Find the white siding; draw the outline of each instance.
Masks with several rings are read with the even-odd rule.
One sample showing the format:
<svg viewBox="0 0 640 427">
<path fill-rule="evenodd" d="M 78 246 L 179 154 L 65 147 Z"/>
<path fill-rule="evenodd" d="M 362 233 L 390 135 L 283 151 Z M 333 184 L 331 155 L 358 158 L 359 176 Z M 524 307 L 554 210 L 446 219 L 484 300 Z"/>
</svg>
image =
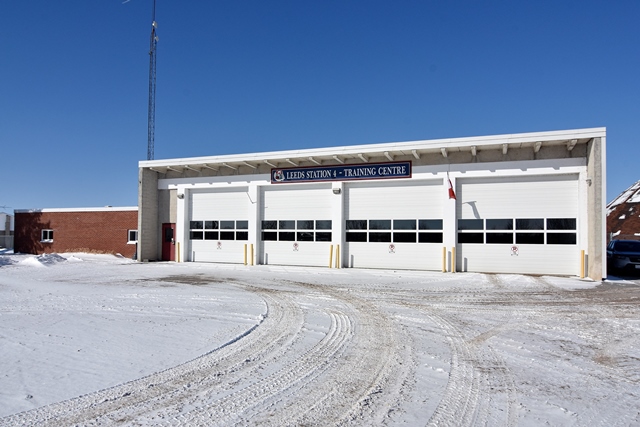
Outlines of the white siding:
<svg viewBox="0 0 640 427">
<path fill-rule="evenodd" d="M 517 177 L 494 179 L 458 179 L 456 184 L 457 190 L 457 219 L 554 218 L 576 218 L 578 224 L 581 219 L 578 212 L 578 175 L 556 175 L 550 176 Z M 579 245 L 519 244 L 482 244 L 458 243 L 456 257 L 458 271 L 469 271 L 503 273 L 557 274 L 574 275 L 579 273 Z M 517 246 L 517 256 L 512 250 L 512 246 Z M 577 224 L 576 234 L 580 228 Z"/>
<path fill-rule="evenodd" d="M 372 182 L 347 184 L 345 194 L 345 220 L 396 219 L 442 219 L 444 197 L 442 180 L 420 181 L 399 181 L 391 183 Z M 347 267 L 407 269 L 440 270 L 442 263 L 442 243 L 406 243 L 356 242 L 345 242 L 343 261 Z"/>
<path fill-rule="evenodd" d="M 189 202 L 190 221 L 202 221 L 211 220 L 215 221 L 232 220 L 248 220 L 250 202 L 246 187 L 230 189 L 221 189 L 206 191 L 190 191 Z M 246 241 L 224 240 L 189 240 L 189 230 L 187 229 L 185 234 L 189 242 L 188 260 L 192 261 L 203 262 L 244 263 L 244 253 Z"/>
<path fill-rule="evenodd" d="M 308 184 L 295 186 L 275 185 L 263 188 L 261 200 L 262 200 L 261 215 L 262 220 L 332 220 L 331 202 L 337 201 L 337 196 L 332 193 L 331 184 Z M 328 266 L 331 242 L 298 241 L 260 241 L 261 253 L 260 262 L 267 264 L 314 266 Z M 261 223 L 257 226 L 261 228 Z"/>
</svg>

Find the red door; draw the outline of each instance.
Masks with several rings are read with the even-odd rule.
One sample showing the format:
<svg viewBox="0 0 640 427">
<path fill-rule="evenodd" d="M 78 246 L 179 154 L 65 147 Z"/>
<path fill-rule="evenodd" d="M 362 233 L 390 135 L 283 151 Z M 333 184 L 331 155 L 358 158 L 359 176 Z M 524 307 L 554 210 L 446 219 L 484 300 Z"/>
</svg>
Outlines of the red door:
<svg viewBox="0 0 640 427">
<path fill-rule="evenodd" d="M 162 234 L 163 238 L 162 247 L 162 261 L 175 261 L 175 237 L 176 223 L 162 223 Z"/>
</svg>

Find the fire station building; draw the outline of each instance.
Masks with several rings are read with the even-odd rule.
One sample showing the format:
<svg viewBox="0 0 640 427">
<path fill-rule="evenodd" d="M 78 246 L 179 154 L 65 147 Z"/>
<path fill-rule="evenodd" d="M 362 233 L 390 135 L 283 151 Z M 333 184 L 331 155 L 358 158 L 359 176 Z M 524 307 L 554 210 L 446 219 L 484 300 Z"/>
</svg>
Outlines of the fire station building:
<svg viewBox="0 0 640 427">
<path fill-rule="evenodd" d="M 601 280 L 605 272 L 605 127 L 571 130 L 405 142 L 163 160 L 140 161 L 139 170 L 138 260 L 313 266 L 328 268 L 371 268 L 469 272 L 569 275 Z"/>
</svg>

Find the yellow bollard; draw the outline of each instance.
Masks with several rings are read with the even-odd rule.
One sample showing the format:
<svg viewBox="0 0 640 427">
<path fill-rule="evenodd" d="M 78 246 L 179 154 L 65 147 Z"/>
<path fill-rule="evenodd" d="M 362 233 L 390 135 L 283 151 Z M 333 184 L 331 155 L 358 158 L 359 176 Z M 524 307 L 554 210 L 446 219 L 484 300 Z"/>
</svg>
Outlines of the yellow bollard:
<svg viewBox="0 0 640 427">
<path fill-rule="evenodd" d="M 443 247 L 442 250 L 442 273 L 447 272 L 446 259 L 447 254 L 446 251 L 446 247 Z"/>
<path fill-rule="evenodd" d="M 250 265 L 253 266 L 254 264 L 254 246 L 252 243 L 250 246 Z"/>
<path fill-rule="evenodd" d="M 330 251 L 329 264 L 329 268 L 332 268 L 333 260 L 333 245 L 330 245 Z"/>
<path fill-rule="evenodd" d="M 580 277 L 582 280 L 585 276 L 585 252 L 586 251 L 582 250 L 580 252 Z"/>
<path fill-rule="evenodd" d="M 335 266 L 336 268 L 340 268 L 340 245 L 336 245 L 336 255 Z"/>
<path fill-rule="evenodd" d="M 244 264 L 246 267 L 247 263 L 247 244 L 244 244 Z"/>
<path fill-rule="evenodd" d="M 452 251 L 451 268 L 451 272 L 454 273 L 456 272 L 456 250 L 455 245 L 453 248 L 452 246 Z"/>
<path fill-rule="evenodd" d="M 181 253 L 180 252 L 180 242 L 178 242 L 176 243 L 177 247 L 177 261 L 178 263 L 182 262 L 180 260 Z"/>
</svg>

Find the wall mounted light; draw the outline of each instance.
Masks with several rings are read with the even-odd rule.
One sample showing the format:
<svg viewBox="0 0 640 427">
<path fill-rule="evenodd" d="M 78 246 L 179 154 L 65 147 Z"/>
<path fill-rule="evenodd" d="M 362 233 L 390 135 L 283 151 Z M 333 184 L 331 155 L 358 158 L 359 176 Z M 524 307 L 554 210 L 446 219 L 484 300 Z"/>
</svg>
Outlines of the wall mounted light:
<svg viewBox="0 0 640 427">
<path fill-rule="evenodd" d="M 340 193 L 341 195 L 341 188 L 333 188 L 332 190 L 333 194 L 339 195 Z"/>
<path fill-rule="evenodd" d="M 180 193 L 178 195 L 177 193 L 177 198 L 180 199 L 184 199 L 184 194 Z"/>
</svg>

